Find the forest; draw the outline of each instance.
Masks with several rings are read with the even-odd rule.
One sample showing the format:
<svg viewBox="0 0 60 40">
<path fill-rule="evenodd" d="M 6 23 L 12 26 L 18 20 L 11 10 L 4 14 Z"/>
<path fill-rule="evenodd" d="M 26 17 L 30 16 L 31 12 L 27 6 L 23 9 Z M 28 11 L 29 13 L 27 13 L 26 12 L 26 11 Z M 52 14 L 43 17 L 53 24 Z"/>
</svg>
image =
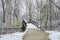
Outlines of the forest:
<svg viewBox="0 0 60 40">
<path fill-rule="evenodd" d="M 14 27 L 13 26 L 17 27 L 18 26 L 19 28 L 20 22 L 21 20 L 25 20 L 27 22 L 31 21 L 30 22 L 32 21 L 33 24 L 38 26 L 39 28 L 40 26 L 43 27 L 41 26 L 45 27 L 46 30 L 46 28 L 49 29 L 54 29 L 52 28 L 56 29 L 53 27 L 59 28 L 60 24 L 60 15 L 59 17 L 60 13 L 60 8 L 59 4 L 60 6 L 60 1 L 58 0 L 0 0 L 0 27 L 8 27 L 6 26 L 10 27 Z M 48 27 L 49 27 L 50 28 L 48 28 Z"/>
<path fill-rule="evenodd" d="M 20 32 L 21 29 L 25 29 L 26 28 L 26 25 L 28 27 L 28 23 L 30 25 L 30 27 L 33 27 L 33 26 L 31 26 L 32 24 L 35 25 L 35 26 L 38 30 L 47 31 L 47 30 L 50 30 L 50 31 L 60 31 L 60 0 L 0 0 L 0 34 L 6 34 L 6 33 L 14 33 L 14 32 Z M 25 22 L 22 23 L 23 19 Z M 33 30 L 31 30 L 31 33 Z M 31 25 L 29 23 L 31 23 Z M 26 31 L 24 30 L 24 31 Z M 25 23 L 26 22 L 26 23 Z M 22 28 L 21 27 L 22 27 Z M 24 27 L 25 27 L 25 28 Z M 43 34 L 44 35 L 44 34 Z M 27 40 L 27 39 L 26 40 Z M 34 40 L 35 40 L 35 39 Z"/>
</svg>

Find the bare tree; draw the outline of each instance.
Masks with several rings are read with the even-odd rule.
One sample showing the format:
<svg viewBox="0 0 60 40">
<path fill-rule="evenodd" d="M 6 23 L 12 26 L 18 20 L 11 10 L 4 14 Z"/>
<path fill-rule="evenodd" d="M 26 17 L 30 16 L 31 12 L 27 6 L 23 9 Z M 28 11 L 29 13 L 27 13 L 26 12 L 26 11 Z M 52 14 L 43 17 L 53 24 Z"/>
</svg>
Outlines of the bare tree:
<svg viewBox="0 0 60 40">
<path fill-rule="evenodd" d="M 59 10 L 60 8 L 58 5 L 57 5 L 52 1 L 49 2 L 53 3 Z"/>
<path fill-rule="evenodd" d="M 5 11 L 4 4 L 4 0 L 0 0 L 2 1 L 3 13 L 3 21 L 5 24 Z"/>
<path fill-rule="evenodd" d="M 50 12 L 49 11 L 50 15 L 50 28 L 52 31 L 52 5 L 51 1 L 53 0 L 49 0 Z"/>
<path fill-rule="evenodd" d="M 27 4 L 29 12 L 29 18 L 30 16 L 29 21 L 30 23 L 32 19 L 31 7 L 32 7 L 32 0 L 27 0 Z"/>
</svg>

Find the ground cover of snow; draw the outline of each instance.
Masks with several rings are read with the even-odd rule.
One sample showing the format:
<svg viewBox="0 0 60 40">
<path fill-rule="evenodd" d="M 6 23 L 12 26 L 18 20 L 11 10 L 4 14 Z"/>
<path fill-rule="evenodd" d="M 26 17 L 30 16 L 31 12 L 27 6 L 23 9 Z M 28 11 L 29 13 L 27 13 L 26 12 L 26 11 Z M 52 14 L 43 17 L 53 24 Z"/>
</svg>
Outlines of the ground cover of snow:
<svg viewBox="0 0 60 40">
<path fill-rule="evenodd" d="M 34 25 L 30 23 L 28 23 L 27 26 L 27 28 L 25 32 L 18 32 L 10 34 L 0 35 L 0 40 L 23 40 L 23 36 L 25 35 L 29 28 L 36 29 L 38 28 Z M 49 38 L 52 40 L 60 40 L 60 32 L 56 31 L 45 31 L 49 33 Z"/>
<path fill-rule="evenodd" d="M 0 38 L 0 40 L 23 40 L 24 33 L 20 32 L 15 32 L 17 33 L 8 34 L 2 35 Z"/>
<path fill-rule="evenodd" d="M 60 32 L 56 31 L 45 31 L 49 33 L 49 38 L 52 40 L 60 40 Z"/>
</svg>

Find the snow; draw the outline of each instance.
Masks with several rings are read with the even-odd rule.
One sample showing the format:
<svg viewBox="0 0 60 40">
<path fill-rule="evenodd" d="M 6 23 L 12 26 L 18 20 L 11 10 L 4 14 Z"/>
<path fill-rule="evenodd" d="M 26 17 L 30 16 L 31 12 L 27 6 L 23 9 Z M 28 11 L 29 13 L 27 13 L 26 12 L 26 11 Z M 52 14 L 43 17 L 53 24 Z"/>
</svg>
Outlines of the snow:
<svg viewBox="0 0 60 40">
<path fill-rule="evenodd" d="M 49 33 L 49 38 L 52 40 L 60 40 L 60 32 L 56 31 L 45 31 Z"/>
<path fill-rule="evenodd" d="M 25 33 L 19 32 L 17 32 L 15 33 L 3 35 L 1 36 L 0 40 L 23 40 L 23 37 Z"/>
<path fill-rule="evenodd" d="M 28 23 L 27 26 L 27 28 L 25 32 L 18 32 L 10 34 L 0 35 L 0 40 L 23 40 L 23 36 L 25 35 L 29 28 L 33 29 L 37 29 L 38 28 L 34 25 L 30 23 Z M 47 31 L 45 32 L 49 33 L 49 38 L 52 40 L 60 40 L 60 32 L 56 31 Z"/>
<path fill-rule="evenodd" d="M 32 28 L 30 29 L 34 28 L 32 29 L 37 29 L 37 27 L 31 23 L 28 23 L 27 25 L 27 29 Z"/>
</svg>

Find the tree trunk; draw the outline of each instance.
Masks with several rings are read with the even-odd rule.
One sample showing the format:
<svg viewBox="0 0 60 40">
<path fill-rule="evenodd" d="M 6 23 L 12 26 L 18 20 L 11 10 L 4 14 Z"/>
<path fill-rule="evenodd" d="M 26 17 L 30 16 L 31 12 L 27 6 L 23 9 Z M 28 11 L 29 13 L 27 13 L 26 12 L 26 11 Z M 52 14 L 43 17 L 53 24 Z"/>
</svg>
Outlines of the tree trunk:
<svg viewBox="0 0 60 40">
<path fill-rule="evenodd" d="M 1 0 L 2 1 L 3 13 L 3 21 L 5 24 L 5 11 L 4 6 L 4 2 L 5 1 Z"/>
</svg>

